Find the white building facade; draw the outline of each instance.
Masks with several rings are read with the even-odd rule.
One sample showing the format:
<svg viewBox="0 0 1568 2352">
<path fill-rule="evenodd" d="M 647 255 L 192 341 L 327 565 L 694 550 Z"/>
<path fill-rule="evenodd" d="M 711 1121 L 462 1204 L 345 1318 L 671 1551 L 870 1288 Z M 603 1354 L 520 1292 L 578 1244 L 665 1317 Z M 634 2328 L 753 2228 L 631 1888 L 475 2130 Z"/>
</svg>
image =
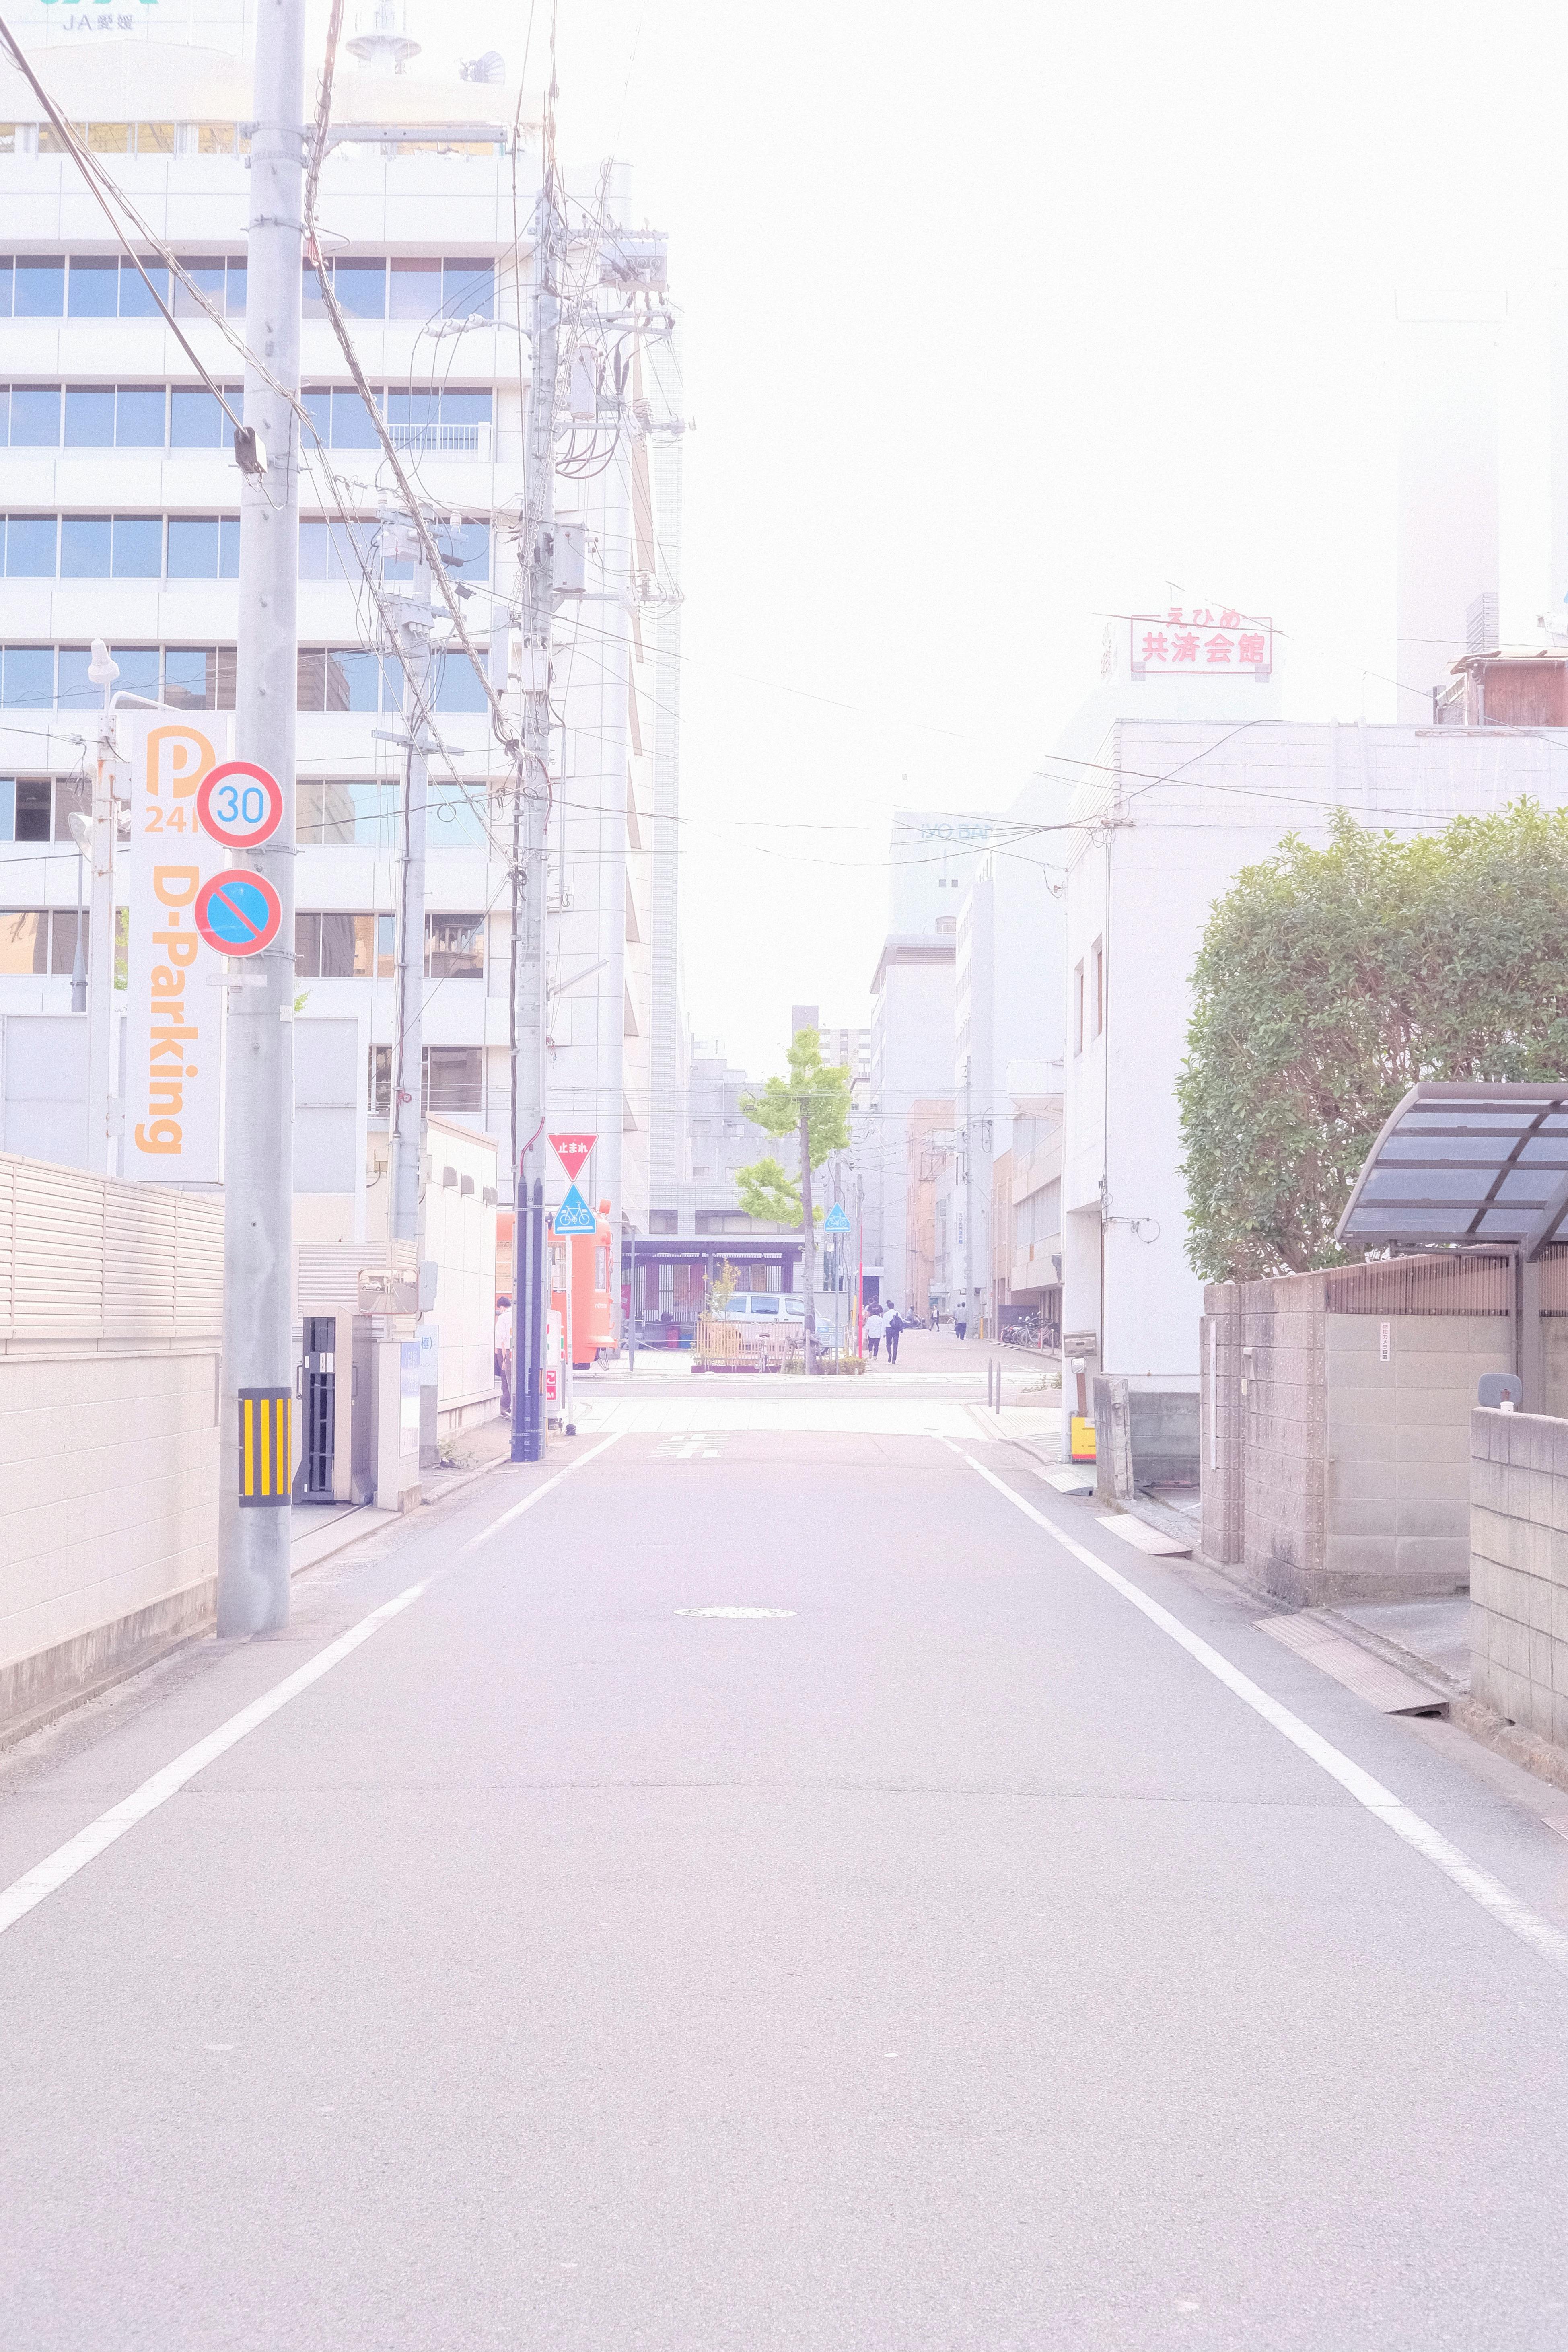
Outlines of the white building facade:
<svg viewBox="0 0 1568 2352">
<path fill-rule="evenodd" d="M 1226 722 L 1115 716 L 1081 776 L 1066 895 L 1067 1022 L 1061 1173 L 1064 1354 L 1145 1390 L 1197 1391 L 1202 1284 L 1188 1264 L 1176 1081 L 1186 1049 L 1191 977 L 1210 909 L 1244 867 L 1266 858 L 1289 832 L 1322 844 L 1336 809 L 1371 825 L 1434 832 L 1460 814 L 1494 812 L 1526 793 L 1549 806 L 1568 803 L 1563 734 L 1445 727 Z"/>
<path fill-rule="evenodd" d="M 19 75 L 1 74 L 0 291 L 0 1148 L 81 1161 L 87 1147 L 79 1017 L 68 1012 L 79 864 L 68 817 L 83 801 L 100 696 L 85 675 L 94 636 L 112 646 L 121 688 L 184 710 L 232 709 L 237 609 L 238 477 L 225 418 Z M 678 950 L 679 499 L 682 432 L 660 240 L 623 235 L 627 189 L 595 181 L 569 209 L 566 340 L 599 388 L 557 442 L 556 519 L 583 562 L 555 625 L 549 944 L 550 1124 L 599 1137 L 584 1183 L 620 1223 L 647 1231 L 654 1184 L 684 1176 L 684 1047 Z M 333 121 L 351 132 L 328 151 L 321 178 L 321 246 L 377 406 L 451 557 L 491 685 L 506 692 L 522 513 L 537 142 L 515 90 L 488 80 L 381 72 L 341 59 Z M 380 535 L 392 480 L 310 268 L 305 269 L 301 367 L 303 403 L 297 781 L 297 1063 L 296 1241 L 362 1241 L 386 1179 L 386 1125 L 395 1011 L 405 688 L 365 579 L 401 585 Z M 244 11 L 204 16 L 203 47 L 126 32 L 51 46 L 62 12 L 26 0 L 21 28 L 54 95 L 219 314 L 210 319 L 156 250 L 141 257 L 214 381 L 233 387 L 242 375 L 250 76 Z M 511 1168 L 510 801 L 480 678 L 455 649 L 437 659 L 427 820 L 424 1096 L 428 1111 L 495 1143 L 503 1213 Z"/>
</svg>

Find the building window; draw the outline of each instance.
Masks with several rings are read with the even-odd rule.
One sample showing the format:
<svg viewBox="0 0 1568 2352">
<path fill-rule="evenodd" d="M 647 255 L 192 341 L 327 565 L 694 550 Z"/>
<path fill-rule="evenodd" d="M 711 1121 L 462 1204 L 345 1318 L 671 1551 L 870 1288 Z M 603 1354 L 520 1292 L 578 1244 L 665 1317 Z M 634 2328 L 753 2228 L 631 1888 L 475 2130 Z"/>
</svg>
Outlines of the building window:
<svg viewBox="0 0 1568 2352">
<path fill-rule="evenodd" d="M 307 979 L 386 977 L 395 969 L 392 940 L 387 937 L 383 955 L 382 924 L 392 932 L 392 919 L 366 913 L 327 910 L 297 912 L 295 919 L 295 959 L 298 976 Z"/>
<path fill-rule="evenodd" d="M 1081 1054 L 1085 1041 L 1085 969 L 1081 961 L 1074 969 L 1072 980 L 1072 1031 L 1074 1054 Z"/>
<path fill-rule="evenodd" d="M 238 516 L 209 517 L 171 517 L 169 520 L 166 575 L 169 579 L 238 579 L 239 522 Z M 118 569 L 119 547 L 116 543 L 116 561 Z"/>
<path fill-rule="evenodd" d="M 404 688 L 401 662 L 357 647 L 346 648 L 300 646 L 298 656 L 298 710 L 310 712 L 352 712 L 402 711 Z"/>
<path fill-rule="evenodd" d="M 1102 940 L 1097 940 L 1091 948 L 1089 961 L 1089 1015 L 1091 1038 L 1098 1038 L 1102 1033 L 1104 1023 L 1104 963 Z"/>
<path fill-rule="evenodd" d="M 74 970 L 78 917 L 75 909 L 0 909 L 0 977 L 51 974 L 68 977 Z M 85 909 L 80 919 L 84 965 L 89 952 L 89 923 Z"/>
<path fill-rule="evenodd" d="M 425 1107 L 428 1113 L 454 1115 L 482 1114 L 483 1049 L 479 1047 L 426 1047 L 423 1055 Z"/>
<path fill-rule="evenodd" d="M 398 801 L 398 788 L 390 782 L 363 782 L 356 780 L 300 780 L 297 785 L 297 838 L 301 845 L 357 844 L 388 848 L 393 843 L 393 822 Z"/>
<path fill-rule="evenodd" d="M 652 1209 L 649 1213 L 649 1233 L 655 1234 L 675 1235 L 679 1231 L 679 1213 L 676 1210 Z"/>
<path fill-rule="evenodd" d="M 485 920 L 483 914 L 442 914 L 426 915 L 426 975 L 433 979 L 483 978 L 483 949 Z"/>
<path fill-rule="evenodd" d="M 206 388 L 175 385 L 170 392 L 169 446 L 171 449 L 212 449 L 228 446 L 233 429 L 220 402 Z M 228 408 L 237 415 L 241 413 L 242 387 L 229 384 L 222 389 Z"/>
<path fill-rule="evenodd" d="M 339 257 L 326 263 L 339 306 L 351 318 L 378 320 L 387 317 L 426 322 L 438 319 L 462 320 L 477 316 L 490 320 L 494 315 L 494 261 L 488 259 L 408 259 L 357 255 Z M 318 272 L 308 261 L 304 266 L 302 309 L 306 320 L 327 316 Z"/>
<path fill-rule="evenodd" d="M 165 648 L 163 700 L 174 709 L 234 709 L 236 650 L 231 646 L 204 647 L 169 647 Z"/>
<path fill-rule="evenodd" d="M 422 1057 L 424 1106 L 426 1114 L 482 1115 L 483 1048 L 475 1047 L 425 1047 Z M 390 1118 L 393 1047 L 374 1045 L 370 1050 L 368 1076 L 369 1108 L 372 1118 Z"/>
<path fill-rule="evenodd" d="M 51 812 L 53 787 L 50 779 L 0 779 L 0 841 L 47 841 L 52 838 Z"/>
</svg>

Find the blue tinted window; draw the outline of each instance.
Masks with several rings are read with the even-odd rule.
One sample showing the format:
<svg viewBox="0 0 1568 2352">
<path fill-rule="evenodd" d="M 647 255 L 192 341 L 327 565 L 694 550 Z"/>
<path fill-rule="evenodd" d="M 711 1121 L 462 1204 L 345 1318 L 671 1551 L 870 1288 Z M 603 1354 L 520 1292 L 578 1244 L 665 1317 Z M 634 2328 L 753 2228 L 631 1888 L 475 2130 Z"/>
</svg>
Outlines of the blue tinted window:
<svg viewBox="0 0 1568 2352">
<path fill-rule="evenodd" d="M 114 577 L 157 578 L 161 572 L 163 522 L 159 516 L 114 518 L 112 540 L 112 569 Z"/>
<path fill-rule="evenodd" d="M 0 386 L 0 446 L 5 446 L 9 440 L 10 407 L 10 386 Z"/>
<path fill-rule="evenodd" d="M 115 439 L 119 446 L 163 447 L 165 437 L 166 394 L 163 385 L 151 386 L 121 386 L 118 388 Z"/>
<path fill-rule="evenodd" d="M 112 386 L 67 386 L 65 393 L 65 423 L 64 438 L 66 446 L 105 446 L 114 445 L 115 395 Z"/>
<path fill-rule="evenodd" d="M 441 394 L 440 416 L 443 425 L 490 425 L 492 417 L 492 394 L 489 391 L 464 391 L 446 390 Z"/>
<path fill-rule="evenodd" d="M 6 572 L 8 577 L 55 577 L 56 569 L 57 527 L 56 517 L 12 517 L 6 520 Z"/>
<path fill-rule="evenodd" d="M 14 779 L 0 779 L 0 840 L 8 842 L 15 839 L 16 796 L 16 783 Z"/>
<path fill-rule="evenodd" d="M 389 422 L 395 425 L 433 425 L 438 419 L 438 394 L 432 390 L 389 389 L 386 397 L 386 413 Z"/>
<path fill-rule="evenodd" d="M 60 433 L 60 387 L 45 385 L 12 386 L 10 446 L 58 446 Z"/>
<path fill-rule="evenodd" d="M 451 555 L 460 560 L 464 579 L 470 582 L 488 579 L 489 572 L 489 528 L 485 522 L 466 522 L 458 534 L 443 533 L 442 541 L 451 541 Z"/>
<path fill-rule="evenodd" d="M 447 655 L 440 659 L 435 695 L 435 708 L 437 712 L 451 713 L 480 712 L 488 708 L 483 683 L 466 656 L 459 652 Z"/>
<path fill-rule="evenodd" d="M 11 257 L 7 256 L 0 259 L 0 316 L 10 316 L 12 308 L 13 268 Z"/>
<path fill-rule="evenodd" d="M 348 316 L 378 320 L 385 316 L 386 269 L 384 260 L 340 257 L 333 264 L 333 284 L 340 306 Z"/>
<path fill-rule="evenodd" d="M 155 318 L 163 315 L 139 269 L 128 258 L 121 261 L 120 275 L 120 313 L 121 317 Z M 143 263 L 147 275 L 166 304 L 168 299 L 167 270 L 163 265 L 144 257 Z"/>
<path fill-rule="evenodd" d="M 377 656 L 374 654 L 356 649 L 337 649 L 327 656 L 326 706 L 327 709 L 374 713 L 377 709 Z"/>
<path fill-rule="evenodd" d="M 436 851 L 462 845 L 481 845 L 488 839 L 481 814 L 485 788 L 482 783 L 466 793 L 460 786 L 448 782 L 434 782 L 428 795 L 429 846 Z"/>
<path fill-rule="evenodd" d="M 488 261 L 455 260 L 448 257 L 443 265 L 443 311 L 447 318 L 459 319 L 473 316 L 492 320 L 494 313 L 494 263 Z"/>
<path fill-rule="evenodd" d="M 161 657 L 159 649 L 156 646 L 112 649 L 121 674 L 114 683 L 114 691 L 134 693 L 154 702 L 159 698 Z"/>
<path fill-rule="evenodd" d="M 235 650 L 231 647 L 181 648 L 167 647 L 164 656 L 164 699 L 174 708 L 233 709 L 234 706 Z"/>
<path fill-rule="evenodd" d="M 382 708 L 385 712 L 402 713 L 405 698 L 405 680 L 403 666 L 398 656 L 389 655 L 379 657 L 382 678 Z"/>
<path fill-rule="evenodd" d="M 300 397 L 322 445 L 330 446 L 331 435 L 331 391 L 328 386 L 304 387 Z M 302 432 L 301 438 L 305 446 L 310 446 L 309 436 Z"/>
<path fill-rule="evenodd" d="M 226 579 L 238 579 L 239 573 L 240 524 L 238 516 L 223 518 L 220 526 L 220 547 L 219 577 Z"/>
<path fill-rule="evenodd" d="M 229 317 L 243 317 L 246 310 L 247 297 L 247 266 L 244 258 L 229 257 L 226 268 L 226 314 Z"/>
<path fill-rule="evenodd" d="M 321 294 L 320 279 L 315 267 L 308 261 L 303 264 L 302 301 L 302 316 L 306 318 L 322 318 L 327 315 Z"/>
<path fill-rule="evenodd" d="M 170 446 L 212 448 L 222 446 L 226 436 L 226 420 L 217 400 L 205 388 L 180 387 L 174 388 L 171 398 Z"/>
<path fill-rule="evenodd" d="M 222 258 L 214 259 L 180 257 L 184 276 L 205 295 L 209 305 L 222 316 L 225 305 L 225 264 Z M 183 280 L 174 281 L 173 308 L 176 316 L 205 316 L 200 303 Z"/>
<path fill-rule="evenodd" d="M 56 703 L 62 709 L 100 709 L 103 705 L 103 689 L 88 676 L 92 656 L 89 647 L 60 647 Z M 110 683 L 113 693 L 134 693 L 153 703 L 159 698 L 160 656 L 158 647 L 111 648 L 120 675 Z"/>
<path fill-rule="evenodd" d="M 75 257 L 71 262 L 68 284 L 68 305 L 70 317 L 114 317 L 118 311 L 119 261 L 117 257 L 95 258 Z"/>
<path fill-rule="evenodd" d="M 64 257 L 16 257 L 15 264 L 15 314 L 19 317 L 58 317 L 63 314 L 65 284 Z"/>
<path fill-rule="evenodd" d="M 13 708 L 50 709 L 53 700 L 54 651 L 52 646 L 11 646 L 5 647 L 0 680 L 0 700 Z"/>
<path fill-rule="evenodd" d="M 356 388 L 340 388 L 335 389 L 332 396 L 331 437 L 333 445 L 340 447 L 365 449 L 381 446 L 375 423 Z"/>
<path fill-rule="evenodd" d="M 218 575 L 219 526 L 217 518 L 170 518 L 168 528 L 167 575 L 171 579 L 216 579 Z"/>
<path fill-rule="evenodd" d="M 110 577 L 111 525 L 110 518 L 68 515 L 62 518 L 60 539 L 60 577 Z"/>
<path fill-rule="evenodd" d="M 89 647 L 61 647 L 59 651 L 56 706 L 62 710 L 100 709 L 102 706 L 102 690 L 88 675 L 92 656 Z M 123 682 L 118 678 L 114 683 L 117 688 Z"/>
<path fill-rule="evenodd" d="M 356 587 L 363 583 L 367 569 L 372 564 L 374 536 L 374 527 L 368 523 L 336 520 L 331 524 L 331 576 L 335 579 L 340 577 Z"/>
<path fill-rule="evenodd" d="M 391 265 L 389 313 L 394 319 L 432 320 L 441 308 L 441 264 L 436 259 L 395 259 Z"/>
<path fill-rule="evenodd" d="M 328 546 L 326 523 L 322 520 L 302 520 L 299 527 L 299 578 L 303 581 L 324 581 L 327 575 Z"/>
</svg>

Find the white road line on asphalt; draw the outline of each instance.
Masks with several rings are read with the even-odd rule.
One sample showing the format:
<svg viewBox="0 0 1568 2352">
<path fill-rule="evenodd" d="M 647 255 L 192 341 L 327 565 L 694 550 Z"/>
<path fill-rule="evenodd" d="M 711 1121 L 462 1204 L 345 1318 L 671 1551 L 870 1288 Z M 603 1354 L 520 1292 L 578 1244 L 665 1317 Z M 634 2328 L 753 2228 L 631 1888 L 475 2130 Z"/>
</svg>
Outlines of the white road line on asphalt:
<svg viewBox="0 0 1568 2352">
<path fill-rule="evenodd" d="M 1001 1478 L 955 1444 L 952 1447 L 968 1465 L 1082 1565 L 1121 1594 L 1241 1700 L 1340 1784 L 1359 1803 L 1562 1975 L 1568 1979 L 1568 1937 L 1535 1912 L 1373 1777 L 1255 1683 L 1130 1580 L 1071 1538 Z"/>
<path fill-rule="evenodd" d="M 422 1580 L 383 1604 L 309 1662 L 153 1776 L 0 1894 L 0 1934 L 4 1932 L 186 1784 L 195 1776 L 328 1672 L 425 1592 L 427 1584 Z"/>
<path fill-rule="evenodd" d="M 477 1534 L 459 1552 L 458 1559 L 467 1558 L 499 1531 L 531 1507 L 565 1479 L 613 1445 L 623 1433 L 616 1431 L 539 1486 Z"/>
<path fill-rule="evenodd" d="M 733 1619 L 793 1619 L 797 1613 L 794 1610 L 765 1607 L 735 1606 L 678 1607 L 674 1613 L 683 1617 Z"/>
<path fill-rule="evenodd" d="M 7 1929 L 244 1737 L 322 1676 L 429 1589 L 426 1578 L 378 1607 L 304 1665 L 163 1769 L 0 1894 L 0 1934 Z M 458 1556 L 462 1559 L 616 1442 L 618 1432 L 545 1481 L 476 1536 Z"/>
</svg>

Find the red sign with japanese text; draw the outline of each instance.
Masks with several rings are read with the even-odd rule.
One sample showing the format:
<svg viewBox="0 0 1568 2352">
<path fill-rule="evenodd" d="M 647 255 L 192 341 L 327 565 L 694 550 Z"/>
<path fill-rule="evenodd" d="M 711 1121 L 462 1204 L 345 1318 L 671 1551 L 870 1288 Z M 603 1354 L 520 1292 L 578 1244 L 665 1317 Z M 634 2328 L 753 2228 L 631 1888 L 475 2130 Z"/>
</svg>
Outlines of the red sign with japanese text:
<svg viewBox="0 0 1568 2352">
<path fill-rule="evenodd" d="M 596 1141 L 595 1134 L 575 1133 L 551 1133 L 549 1140 L 569 1178 L 574 1181 Z"/>
<path fill-rule="evenodd" d="M 1270 617 L 1245 616 L 1227 607 L 1168 608 L 1164 614 L 1131 615 L 1130 649 L 1131 676 L 1193 674 L 1221 676 L 1249 670 L 1258 677 L 1269 676 L 1272 667 L 1272 623 Z"/>
</svg>

